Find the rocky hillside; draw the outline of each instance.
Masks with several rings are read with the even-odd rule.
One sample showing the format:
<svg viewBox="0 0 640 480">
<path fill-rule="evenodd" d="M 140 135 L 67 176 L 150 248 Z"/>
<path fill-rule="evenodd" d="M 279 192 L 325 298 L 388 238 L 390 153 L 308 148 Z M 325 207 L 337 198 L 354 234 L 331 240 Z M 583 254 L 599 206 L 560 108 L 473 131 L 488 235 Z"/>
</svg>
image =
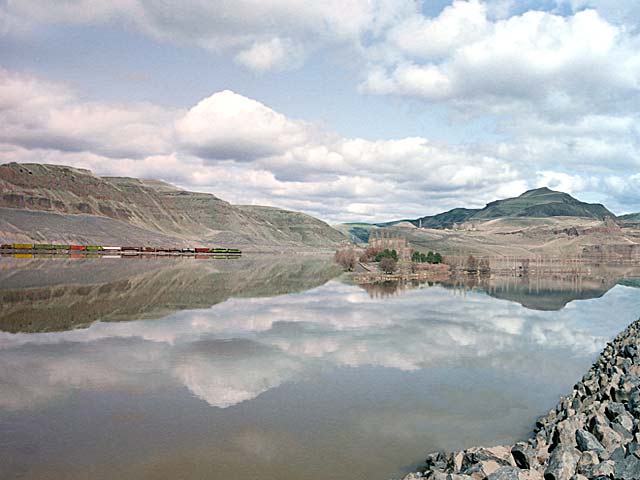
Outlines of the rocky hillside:
<svg viewBox="0 0 640 480">
<path fill-rule="evenodd" d="M 554 217 L 574 217 L 601 220 L 606 217 L 616 218 L 614 214 L 600 204 L 591 204 L 580 201 L 565 193 L 551 190 L 545 187 L 528 191 L 515 198 L 494 201 L 488 204 L 482 209 L 472 209 L 458 208 L 436 215 L 410 220 L 412 224 L 426 228 L 450 228 L 454 225 L 470 221 L 483 221 L 491 219 L 509 217 L 543 218 Z"/>
<path fill-rule="evenodd" d="M 117 177 L 100 177 L 87 170 L 55 165 L 9 163 L 0 166 L 0 242 L 29 240 L 53 242 L 85 242 L 159 245 L 214 244 L 222 246 L 269 250 L 307 248 L 331 249 L 344 239 L 343 235 L 325 223 L 308 215 L 274 208 L 235 206 L 210 194 L 185 191 L 162 181 Z"/>
<path fill-rule="evenodd" d="M 640 478 L 640 341 L 640 322 L 635 322 L 608 345 L 587 374 L 576 383 L 571 394 L 563 398 L 557 406 L 536 423 L 533 437 L 526 441 L 507 446 L 473 448 L 455 453 L 440 452 L 429 455 L 424 471 L 408 475 L 405 479 L 464 480 L 480 479 L 495 480 L 558 480 L 613 479 L 628 480 Z"/>
</svg>

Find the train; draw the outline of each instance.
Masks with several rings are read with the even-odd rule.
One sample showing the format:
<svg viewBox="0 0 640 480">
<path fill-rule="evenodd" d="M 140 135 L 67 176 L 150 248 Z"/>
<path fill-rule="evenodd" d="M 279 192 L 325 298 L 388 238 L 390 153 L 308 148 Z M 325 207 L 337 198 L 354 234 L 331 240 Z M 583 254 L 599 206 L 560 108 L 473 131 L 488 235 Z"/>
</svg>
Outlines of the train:
<svg viewBox="0 0 640 480">
<path fill-rule="evenodd" d="M 192 254 L 215 254 L 238 255 L 242 253 L 239 249 L 199 247 L 192 248 L 192 247 L 179 248 L 175 247 L 154 247 L 132 246 L 111 246 L 89 245 L 50 244 L 20 243 L 0 244 L 0 250 L 37 251 L 55 252 L 56 251 L 69 251 L 74 253 L 87 252 L 94 253 L 98 252 L 111 253 L 169 253 Z"/>
</svg>

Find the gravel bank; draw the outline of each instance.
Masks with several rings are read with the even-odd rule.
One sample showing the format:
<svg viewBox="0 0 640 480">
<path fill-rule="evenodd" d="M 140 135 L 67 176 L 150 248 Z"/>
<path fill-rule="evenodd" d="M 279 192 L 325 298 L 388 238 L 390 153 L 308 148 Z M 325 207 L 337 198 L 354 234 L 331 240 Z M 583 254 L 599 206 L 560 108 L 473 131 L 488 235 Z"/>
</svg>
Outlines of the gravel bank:
<svg viewBox="0 0 640 480">
<path fill-rule="evenodd" d="M 509 446 L 477 447 L 454 453 L 436 452 L 428 455 L 423 470 L 406 476 L 404 480 L 428 479 L 439 480 L 531 480 L 640 479 L 640 319 L 632 324 L 607 345 L 587 374 L 576 384 L 569 395 L 561 399 L 557 407 L 536 422 L 533 438 Z"/>
</svg>

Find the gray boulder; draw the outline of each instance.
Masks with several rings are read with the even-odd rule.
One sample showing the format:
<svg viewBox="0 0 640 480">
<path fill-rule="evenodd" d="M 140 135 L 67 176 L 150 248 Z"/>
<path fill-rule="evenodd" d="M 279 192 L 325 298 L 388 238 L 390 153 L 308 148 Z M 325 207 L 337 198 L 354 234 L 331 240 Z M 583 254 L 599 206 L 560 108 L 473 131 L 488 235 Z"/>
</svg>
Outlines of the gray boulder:
<svg viewBox="0 0 640 480">
<path fill-rule="evenodd" d="M 600 443 L 594 435 L 587 431 L 580 429 L 575 431 L 575 437 L 578 449 L 582 452 L 588 451 L 592 451 L 598 454 L 605 450 L 604 446 Z"/>
<path fill-rule="evenodd" d="M 500 468 L 496 471 L 487 477 L 487 480 L 519 480 L 519 468 L 509 466 L 505 466 Z"/>
<path fill-rule="evenodd" d="M 634 455 L 629 455 L 621 460 L 615 462 L 614 473 L 614 477 L 617 479 L 640 479 L 640 459 Z"/>
<path fill-rule="evenodd" d="M 572 448 L 559 447 L 554 450 L 549 459 L 544 475 L 544 480 L 570 480 L 576 472 L 577 460 L 579 452 Z"/>
</svg>

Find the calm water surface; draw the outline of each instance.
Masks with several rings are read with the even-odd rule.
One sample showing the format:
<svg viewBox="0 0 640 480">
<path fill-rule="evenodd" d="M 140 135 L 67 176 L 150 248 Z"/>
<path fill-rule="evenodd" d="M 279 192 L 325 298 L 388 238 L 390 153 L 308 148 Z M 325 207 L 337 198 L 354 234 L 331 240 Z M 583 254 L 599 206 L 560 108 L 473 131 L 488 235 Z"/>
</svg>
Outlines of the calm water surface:
<svg viewBox="0 0 640 480">
<path fill-rule="evenodd" d="M 290 260 L 247 257 L 240 260 L 34 260 L 0 259 L 0 478 L 51 479 L 365 479 L 397 477 L 417 465 L 428 451 L 510 442 L 526 437 L 536 417 L 547 411 L 586 371 L 601 347 L 640 315 L 640 293 L 634 280 L 618 281 L 636 272 L 607 269 L 579 278 L 496 278 L 465 286 L 459 284 L 361 287 L 345 284 L 325 259 Z"/>
</svg>

